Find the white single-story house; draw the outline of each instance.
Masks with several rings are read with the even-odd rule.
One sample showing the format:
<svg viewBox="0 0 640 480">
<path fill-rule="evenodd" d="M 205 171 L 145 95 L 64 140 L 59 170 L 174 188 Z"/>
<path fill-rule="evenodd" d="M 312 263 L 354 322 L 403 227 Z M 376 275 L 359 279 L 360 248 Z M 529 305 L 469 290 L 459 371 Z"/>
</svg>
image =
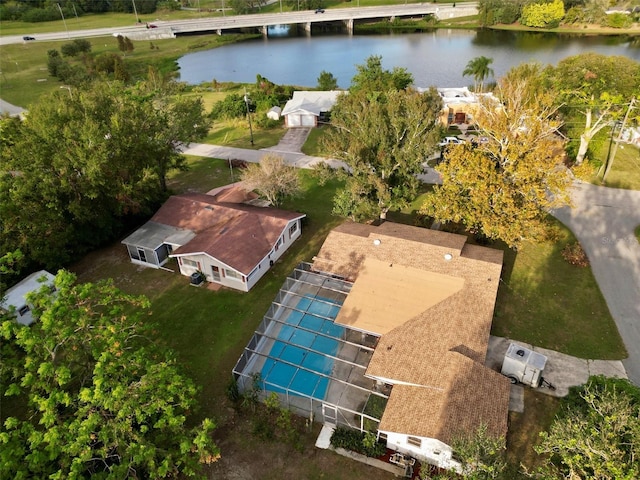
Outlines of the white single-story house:
<svg viewBox="0 0 640 480">
<path fill-rule="evenodd" d="M 285 123 L 286 127 L 316 127 L 319 121 L 324 121 L 326 116 L 331 110 L 337 101 L 339 95 L 347 92 L 339 91 L 295 91 L 291 100 L 287 102 L 281 114 L 285 119 Z"/>
<path fill-rule="evenodd" d="M 313 269 L 354 282 L 335 320 L 336 324 L 379 338 L 364 375 L 391 390 L 378 427 L 378 435 L 389 448 L 441 467 L 459 470 L 451 445 L 455 437 L 472 434 L 483 424 L 492 436 L 506 437 L 510 383 L 508 378 L 484 365 L 502 265 L 503 251 L 468 244 L 466 236 L 386 222 L 379 226 L 357 224 L 348 222 L 331 231 L 314 260 Z"/>
<path fill-rule="evenodd" d="M 17 322 L 26 325 L 30 325 L 34 320 L 31 310 L 32 306 L 27 299 L 28 294 L 38 291 L 43 285 L 47 285 L 50 289 L 54 289 L 54 282 L 55 276 L 45 270 L 41 270 L 30 275 L 12 287 L 8 289 L 0 306 L 3 310 L 10 311 L 14 310 Z"/>
<path fill-rule="evenodd" d="M 301 234 L 301 219 L 306 216 L 298 212 L 291 212 L 269 207 L 255 206 L 255 195 L 236 186 L 230 186 L 205 194 L 184 194 L 170 197 L 149 221 L 122 241 L 127 248 L 132 263 L 160 269 L 171 258 L 176 258 L 181 275 L 190 276 L 196 272 L 202 273 L 207 281 L 243 291 L 248 292 Z"/>
<path fill-rule="evenodd" d="M 448 87 L 444 88 L 437 88 L 437 91 L 443 102 L 443 107 L 439 115 L 439 121 L 441 125 L 447 126 L 451 125 L 474 124 L 474 116 L 477 112 L 480 105 L 480 99 L 485 98 L 494 99 L 497 103 L 497 100 L 492 93 L 480 93 L 472 92 L 466 87 Z M 416 91 L 423 92 L 428 89 L 422 88 L 416 88 Z"/>
</svg>

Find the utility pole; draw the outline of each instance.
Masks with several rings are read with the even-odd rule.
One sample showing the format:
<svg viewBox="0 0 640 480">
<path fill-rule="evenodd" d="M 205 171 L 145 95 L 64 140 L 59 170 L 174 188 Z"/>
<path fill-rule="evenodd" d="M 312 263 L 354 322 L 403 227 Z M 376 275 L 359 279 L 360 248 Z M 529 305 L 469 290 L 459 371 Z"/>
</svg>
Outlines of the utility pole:
<svg viewBox="0 0 640 480">
<path fill-rule="evenodd" d="M 61 8 L 59 3 L 56 4 L 58 8 L 62 18 L 64 24 L 68 39 L 70 39 L 70 37 L 66 22 Z"/>
<path fill-rule="evenodd" d="M 249 107 L 249 100 L 248 95 L 246 91 L 246 86 L 245 89 L 244 99 L 247 111 L 247 115 L 249 123 L 250 135 L 250 141 L 252 146 L 254 145 L 254 141 L 252 128 L 251 117 Z"/>
<path fill-rule="evenodd" d="M 136 23 L 140 23 L 139 19 L 135 2 L 135 0 L 132 0 L 133 6 L 134 11 L 136 19 Z"/>
<path fill-rule="evenodd" d="M 605 183 L 608 175 L 613 164 L 615 157 L 618 145 L 622 137 L 625 125 L 629 117 L 630 113 L 633 108 L 636 99 L 634 97 L 629 104 L 629 106 L 626 112 L 616 140 L 613 146 L 610 159 L 608 159 L 606 168 L 603 177 L 603 183 Z"/>
</svg>

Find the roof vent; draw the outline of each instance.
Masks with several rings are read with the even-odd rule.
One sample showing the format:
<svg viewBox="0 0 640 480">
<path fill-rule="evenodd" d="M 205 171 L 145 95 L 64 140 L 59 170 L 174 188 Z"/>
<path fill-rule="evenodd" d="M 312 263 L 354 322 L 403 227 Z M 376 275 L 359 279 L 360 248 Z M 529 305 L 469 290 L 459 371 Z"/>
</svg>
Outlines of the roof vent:
<svg viewBox="0 0 640 480">
<path fill-rule="evenodd" d="M 381 240 L 379 239 L 375 239 L 374 238 L 373 243 L 375 246 L 379 246 L 381 244 Z"/>
<path fill-rule="evenodd" d="M 448 261 L 452 260 L 453 256 L 451 255 L 453 254 L 447 253 L 444 255 L 444 259 L 447 261 Z"/>
</svg>

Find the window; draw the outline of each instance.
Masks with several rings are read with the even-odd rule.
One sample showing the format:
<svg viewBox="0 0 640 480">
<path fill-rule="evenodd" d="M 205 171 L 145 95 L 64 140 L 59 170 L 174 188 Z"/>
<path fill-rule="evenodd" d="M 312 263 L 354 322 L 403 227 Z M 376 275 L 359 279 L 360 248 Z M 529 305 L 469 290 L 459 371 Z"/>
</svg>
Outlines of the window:
<svg viewBox="0 0 640 480">
<path fill-rule="evenodd" d="M 379 440 L 384 441 L 386 442 L 387 438 L 387 435 L 388 434 L 379 432 L 378 436 L 379 438 Z"/>
<path fill-rule="evenodd" d="M 187 266 L 198 268 L 198 263 L 195 261 L 188 259 L 184 258 L 183 260 L 183 264 Z"/>
<path fill-rule="evenodd" d="M 298 227 L 298 225 L 297 220 L 289 229 L 289 238 L 291 238 L 293 234 L 297 231 Z"/>
<path fill-rule="evenodd" d="M 239 280 L 243 279 L 242 278 L 242 275 L 237 272 L 233 270 L 226 269 L 224 270 L 226 278 L 233 278 Z"/>
<path fill-rule="evenodd" d="M 421 447 L 421 439 L 416 437 L 409 436 L 408 438 L 407 436 L 407 443 L 410 445 L 418 447 Z"/>
<path fill-rule="evenodd" d="M 29 306 L 25 305 L 24 305 L 18 309 L 18 312 L 20 316 L 23 316 L 29 312 L 30 310 Z"/>
<path fill-rule="evenodd" d="M 283 241 L 281 236 L 278 240 L 278 241 L 275 246 L 275 250 L 278 251 L 279 248 Z"/>
</svg>

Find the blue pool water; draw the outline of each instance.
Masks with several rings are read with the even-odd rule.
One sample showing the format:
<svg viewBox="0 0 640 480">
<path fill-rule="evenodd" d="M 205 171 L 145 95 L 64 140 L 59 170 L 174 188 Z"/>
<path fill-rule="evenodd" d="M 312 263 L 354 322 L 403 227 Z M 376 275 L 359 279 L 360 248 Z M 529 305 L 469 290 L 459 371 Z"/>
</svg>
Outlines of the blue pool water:
<svg viewBox="0 0 640 480">
<path fill-rule="evenodd" d="M 290 394 L 303 394 L 321 400 L 325 398 L 329 380 L 321 374 L 330 375 L 334 361 L 325 355 L 336 355 L 345 328 L 337 325 L 333 321 L 340 310 L 340 306 L 324 303 L 318 299 L 301 298 L 296 307 L 299 310 L 291 311 L 280 331 L 269 354 L 271 358 L 267 358 L 261 372 L 262 379 L 270 384 L 265 384 L 266 390 L 283 393 L 288 390 Z M 277 359 L 292 363 L 292 366 Z M 302 330 L 300 326 L 311 331 Z"/>
</svg>

